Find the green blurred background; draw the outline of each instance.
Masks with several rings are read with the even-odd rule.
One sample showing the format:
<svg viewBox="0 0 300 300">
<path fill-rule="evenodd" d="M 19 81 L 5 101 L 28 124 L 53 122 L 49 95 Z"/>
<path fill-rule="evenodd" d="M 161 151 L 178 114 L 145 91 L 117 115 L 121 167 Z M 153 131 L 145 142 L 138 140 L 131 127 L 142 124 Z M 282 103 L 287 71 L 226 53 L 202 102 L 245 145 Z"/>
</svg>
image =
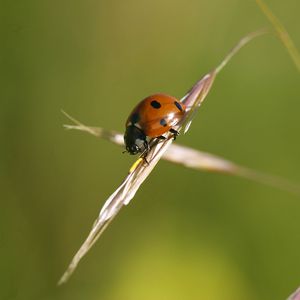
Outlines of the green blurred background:
<svg viewBox="0 0 300 300">
<path fill-rule="evenodd" d="M 253 1 L 235 0 L 95 1 L 49 1 L 23 1 L 1 0 L 1 48 L 0 59 L 1 89 L 0 130 L 1 136 L 0 159 L 1 193 L 0 226 L 0 299 L 93 299 L 109 300 L 172 299 L 246 300 L 285 299 L 300 283 L 299 252 L 300 242 L 300 198 L 282 191 L 234 177 L 197 172 L 165 162 L 159 164 L 129 206 L 122 211 L 84 260 L 66 285 L 57 288 L 56 283 L 88 233 L 104 201 L 121 182 L 134 158 L 123 154 L 121 148 L 83 133 L 63 130 L 62 124 L 69 123 L 59 110 L 63 109 L 86 124 L 122 131 L 128 114 L 138 101 L 151 93 L 162 92 L 181 97 L 203 75 L 218 64 L 232 46 L 246 33 L 270 25 Z M 300 93 L 299 74 L 284 48 L 273 35 L 257 38 L 240 52 L 221 73 L 187 135 L 177 139 L 179 143 L 220 155 L 244 165 L 300 182 L 300 150 L 299 131 Z M 298 0 L 271 0 L 266 2 L 285 25 L 296 44 L 300 46 L 299 16 L 300 4 Z"/>
</svg>

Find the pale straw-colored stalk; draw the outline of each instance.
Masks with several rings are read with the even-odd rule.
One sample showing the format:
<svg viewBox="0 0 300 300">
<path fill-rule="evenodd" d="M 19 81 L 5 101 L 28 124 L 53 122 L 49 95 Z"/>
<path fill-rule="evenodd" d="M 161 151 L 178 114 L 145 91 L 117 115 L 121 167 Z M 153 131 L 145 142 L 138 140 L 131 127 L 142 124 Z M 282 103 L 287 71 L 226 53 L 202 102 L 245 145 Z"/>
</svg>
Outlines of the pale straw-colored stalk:
<svg viewBox="0 0 300 300">
<path fill-rule="evenodd" d="M 73 273 L 82 257 L 87 253 L 123 206 L 128 204 L 134 196 L 141 185 L 151 172 L 163 155 L 167 155 L 167 151 L 170 147 L 173 141 L 173 135 L 167 132 L 165 140 L 153 140 L 149 151 L 144 158 L 139 158 L 130 169 L 127 175 L 121 184 L 106 201 L 99 214 L 88 236 L 78 251 L 75 255 L 66 271 L 60 280 L 59 284 L 66 282 Z M 192 88 L 181 100 L 190 109 L 184 116 L 181 123 L 174 127 L 174 130 L 186 132 L 189 128 L 197 110 L 207 95 L 214 81 L 215 77 L 235 54 L 246 44 L 254 38 L 266 32 L 264 31 L 257 31 L 246 36 L 240 40 L 238 44 L 234 47 L 220 64 L 195 84 Z M 101 132 L 105 135 L 107 132 L 100 129 L 85 127 L 87 132 L 88 131 L 96 136 L 95 132 Z M 117 134 L 115 139 L 119 139 Z"/>
<path fill-rule="evenodd" d="M 300 300 L 300 287 L 287 299 L 288 300 Z"/>
<path fill-rule="evenodd" d="M 215 172 L 237 176 L 274 187 L 288 192 L 300 195 L 300 189 L 299 184 L 293 183 L 291 181 L 284 178 L 268 174 L 242 166 L 222 157 L 206 152 L 198 150 L 175 143 L 177 144 L 171 144 L 167 151 L 163 154 L 162 159 L 189 168 L 202 171 Z M 112 130 L 108 130 L 98 127 L 87 126 L 83 124 L 63 111 L 63 113 L 76 125 L 63 125 L 66 129 L 86 132 L 95 136 L 109 141 L 120 146 L 124 146 L 124 138 L 122 134 Z"/>
<path fill-rule="evenodd" d="M 280 21 L 274 14 L 270 9 L 264 2 L 263 0 L 256 0 L 257 5 L 259 6 L 261 10 L 268 19 L 269 21 L 272 25 L 275 31 L 276 35 L 283 44 L 295 65 L 299 72 L 300 70 L 300 54 L 293 41 L 289 34 L 282 23 Z"/>
</svg>

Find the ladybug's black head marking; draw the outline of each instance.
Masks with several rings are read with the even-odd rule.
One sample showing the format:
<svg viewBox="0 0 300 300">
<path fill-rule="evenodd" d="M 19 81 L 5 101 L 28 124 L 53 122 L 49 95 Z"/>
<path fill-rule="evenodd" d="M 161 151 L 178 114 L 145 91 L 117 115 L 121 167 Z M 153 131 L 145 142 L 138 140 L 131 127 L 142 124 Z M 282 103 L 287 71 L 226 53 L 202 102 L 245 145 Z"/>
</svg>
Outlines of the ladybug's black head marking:
<svg viewBox="0 0 300 300">
<path fill-rule="evenodd" d="M 140 119 L 140 117 L 139 113 L 136 112 L 132 114 L 130 119 L 132 123 L 133 124 L 138 123 Z"/>
<path fill-rule="evenodd" d="M 139 128 L 133 125 L 129 125 L 126 129 L 124 137 L 125 147 L 129 154 L 134 155 L 143 152 L 148 146 L 147 139 L 146 141 L 146 136 L 143 131 Z"/>
</svg>

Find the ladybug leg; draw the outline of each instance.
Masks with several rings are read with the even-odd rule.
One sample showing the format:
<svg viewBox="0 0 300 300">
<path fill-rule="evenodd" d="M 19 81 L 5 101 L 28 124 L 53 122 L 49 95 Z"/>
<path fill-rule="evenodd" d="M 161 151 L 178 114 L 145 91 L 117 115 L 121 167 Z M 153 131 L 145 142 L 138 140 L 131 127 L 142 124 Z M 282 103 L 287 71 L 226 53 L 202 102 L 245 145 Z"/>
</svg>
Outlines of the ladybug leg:
<svg viewBox="0 0 300 300">
<path fill-rule="evenodd" d="M 148 165 L 149 165 L 149 163 L 146 158 L 146 156 L 150 149 L 150 147 L 149 143 L 145 140 L 143 144 L 144 145 L 144 149 L 141 155 L 139 156 L 142 157 L 144 162 Z"/>
<path fill-rule="evenodd" d="M 149 150 L 147 149 L 145 149 L 140 156 L 147 165 L 149 165 L 149 163 L 146 158 L 146 156 Z"/>
<path fill-rule="evenodd" d="M 145 149 L 144 152 L 146 155 L 150 149 L 149 143 L 145 140 L 143 144 Z"/>
<path fill-rule="evenodd" d="M 157 139 L 161 140 L 165 140 L 167 138 L 163 136 L 158 136 Z"/>
<path fill-rule="evenodd" d="M 142 157 L 144 162 L 148 165 L 149 165 L 149 163 L 144 155 L 143 157 Z"/>
<path fill-rule="evenodd" d="M 173 136 L 174 142 L 179 134 L 179 132 L 172 128 L 169 130 L 173 135 Z"/>
</svg>

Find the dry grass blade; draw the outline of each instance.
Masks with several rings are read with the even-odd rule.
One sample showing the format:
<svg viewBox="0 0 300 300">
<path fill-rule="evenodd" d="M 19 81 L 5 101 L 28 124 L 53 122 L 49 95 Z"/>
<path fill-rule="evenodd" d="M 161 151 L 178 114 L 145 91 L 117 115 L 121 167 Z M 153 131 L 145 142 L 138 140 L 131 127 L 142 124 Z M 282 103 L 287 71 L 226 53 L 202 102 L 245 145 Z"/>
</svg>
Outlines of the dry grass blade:
<svg viewBox="0 0 300 300">
<path fill-rule="evenodd" d="M 238 43 L 228 54 L 225 58 L 215 70 L 215 73 L 219 73 L 231 59 L 238 51 L 250 41 L 255 38 L 257 37 L 265 34 L 269 32 L 268 31 L 267 29 L 260 29 L 260 30 L 253 32 L 242 38 Z"/>
<path fill-rule="evenodd" d="M 67 129 L 75 129 L 87 132 L 95 136 L 104 138 L 114 143 L 121 145 L 123 145 L 123 135 L 120 134 L 115 131 L 108 130 L 102 129 L 104 128 L 86 126 L 62 110 L 62 113 L 69 119 L 76 124 L 76 126 L 72 125 L 65 125 L 63 126 Z"/>
<path fill-rule="evenodd" d="M 300 300 L 300 287 L 287 299 L 288 300 Z"/>
<path fill-rule="evenodd" d="M 214 80 L 216 75 L 220 72 L 238 51 L 249 42 L 253 39 L 259 36 L 267 33 L 269 31 L 262 29 L 251 33 L 242 38 L 232 49 L 222 61 L 218 66 L 196 83 L 188 93 L 180 100 L 188 107 L 192 107 L 188 114 L 186 114 L 185 119 L 182 123 L 182 127 L 184 128 L 184 134 L 188 131 L 195 113 L 208 93 Z"/>
<path fill-rule="evenodd" d="M 172 136 L 169 136 L 166 140 L 153 146 L 150 150 L 146 157 L 147 163 L 141 158 L 138 159 L 131 168 L 126 178 L 118 188 L 106 201 L 89 235 L 74 257 L 71 263 L 61 279 L 60 278 L 59 284 L 66 282 L 73 272 L 81 259 L 93 245 L 108 225 L 124 205 L 127 205 L 134 196 L 139 187 L 148 176 L 168 147 L 166 147 L 172 143 Z"/>
<path fill-rule="evenodd" d="M 300 70 L 300 54 L 295 45 L 293 41 L 285 28 L 279 20 L 262 0 L 256 0 L 257 3 L 260 8 L 266 17 L 267 17 L 274 28 L 277 34 L 277 35 L 282 42 L 296 66 L 299 72 Z"/>
<path fill-rule="evenodd" d="M 241 166 L 237 164 L 225 159 L 215 155 L 197 150 L 187 147 L 179 145 L 172 145 L 165 154 L 163 158 L 174 163 L 176 163 L 192 169 L 209 171 L 223 173 L 241 177 L 261 183 L 295 194 L 300 195 L 300 186 L 289 181 L 283 178 L 272 175 L 267 174 Z"/>
<path fill-rule="evenodd" d="M 168 133 L 165 140 L 159 142 L 155 140 L 150 146 L 151 148 L 147 154 L 145 160 L 141 158 L 137 160 L 131 168 L 128 175 L 114 193 L 108 198 L 100 212 L 99 216 L 95 222 L 93 227 L 87 238 L 74 257 L 71 263 L 59 282 L 61 284 L 67 281 L 74 271 L 82 257 L 87 253 L 108 225 L 124 205 L 128 204 L 139 188 L 142 183 L 143 183 L 164 153 L 168 150 L 173 140 L 172 134 Z M 240 43 L 229 54 L 221 64 L 211 72 L 198 81 L 182 100 L 187 105 L 191 107 L 190 111 L 185 116 L 183 122 L 174 128 L 175 130 L 179 131 L 183 128 L 186 133 L 193 117 L 198 108 L 205 98 L 211 87 L 216 75 L 228 61 L 245 43 Z M 246 42 L 248 42 L 252 39 L 257 36 L 257 33 L 246 36 Z M 90 133 L 95 135 L 98 129 L 94 129 Z M 89 128 L 83 127 L 87 131 L 91 130 Z M 83 126 L 85 125 L 79 124 L 77 126 Z M 148 163 L 144 163 L 146 159 Z"/>
<path fill-rule="evenodd" d="M 162 159 L 181 165 L 188 168 L 204 171 L 215 172 L 237 176 L 274 187 L 294 194 L 300 195 L 300 185 L 293 183 L 286 179 L 272 175 L 266 174 L 259 171 L 253 170 L 235 163 L 219 156 L 177 144 L 172 144 L 164 154 Z M 79 125 L 64 125 L 65 128 L 87 132 L 97 136 L 98 137 L 106 139 L 113 142 L 118 145 L 124 146 L 123 135 L 114 131 L 104 130 L 101 128 L 87 126 L 72 118 L 72 121 Z"/>
</svg>

